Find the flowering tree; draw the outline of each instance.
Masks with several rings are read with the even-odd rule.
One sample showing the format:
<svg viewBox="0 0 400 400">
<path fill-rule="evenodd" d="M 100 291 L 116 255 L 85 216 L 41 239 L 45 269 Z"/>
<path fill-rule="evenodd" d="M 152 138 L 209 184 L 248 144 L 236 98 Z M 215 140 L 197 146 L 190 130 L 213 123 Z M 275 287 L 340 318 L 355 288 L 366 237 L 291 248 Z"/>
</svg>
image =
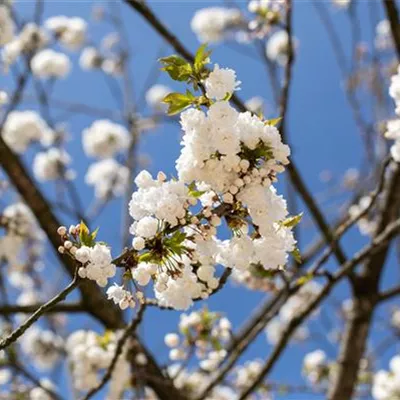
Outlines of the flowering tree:
<svg viewBox="0 0 400 400">
<path fill-rule="evenodd" d="M 191 52 L 144 0 L 128 0 L 94 4 L 91 19 L 45 14 L 55 6 L 43 0 L 34 0 L 29 6 L 0 1 L 0 44 L 3 79 L 0 88 L 0 200 L 0 399 L 196 399 L 305 398 L 399 400 L 400 396 L 400 355 L 396 355 L 396 342 L 400 334 L 399 280 L 394 269 L 399 262 L 400 202 L 400 16 L 394 0 L 373 1 L 362 4 L 356 0 L 311 1 L 305 5 L 293 0 L 254 0 L 197 9 L 189 25 L 201 44 Z M 321 175 L 327 186 L 328 200 L 319 199 L 291 153 L 288 110 L 296 61 L 303 49 L 292 23 L 298 7 L 312 7 L 328 37 L 341 72 L 346 104 L 353 116 L 364 162 L 360 170 L 349 169 L 338 186 L 325 170 Z M 169 124 L 182 135 L 174 174 L 147 172 L 138 150 L 148 133 Z M 233 66 L 213 61 L 221 43 L 239 54 L 255 58 L 264 65 L 271 86 L 268 93 L 274 112 L 267 112 L 261 96 L 242 101 L 239 93 L 253 77 L 251 71 L 239 77 Z M 125 13 L 137 14 L 165 43 L 159 60 L 136 58 L 129 45 L 130 35 L 141 33 L 125 24 Z M 68 81 L 77 67 L 105 84 L 93 97 L 110 95 L 119 106 L 111 109 L 79 101 L 86 87 L 73 87 L 73 99 L 58 98 L 57 87 Z M 254 292 L 263 295 L 255 310 L 246 310 L 247 320 L 239 324 L 234 310 L 242 299 Z M 136 63 L 149 64 L 145 92 L 137 101 L 132 67 Z M 302 360 L 293 374 L 272 374 L 287 354 L 300 351 Z M 340 15 L 347 15 L 352 39 L 349 53 L 335 24 Z M 360 14 L 369 8 L 370 18 L 364 24 L 373 30 L 375 36 L 367 42 L 360 27 Z M 69 128 L 69 118 L 83 115 L 90 121 L 80 133 Z M 235 292 L 241 296 L 230 297 L 230 307 L 214 308 L 213 298 Z M 165 333 L 157 319 L 180 316 L 175 329 Z M 143 326 L 155 333 L 163 347 L 149 345 Z M 98 27 L 111 25 L 111 33 L 99 39 Z M 170 86 L 156 83 L 159 71 L 170 79 Z M 122 233 L 118 239 L 106 235 L 118 226 Z M 82 172 L 81 154 L 91 161 Z M 102 224 L 101 215 L 107 212 L 111 219 Z M 81 142 L 83 154 L 70 145 Z M 259 357 L 252 357 L 251 346 L 256 346 Z M 379 12 L 385 12 L 384 20 L 376 20 Z"/>
</svg>

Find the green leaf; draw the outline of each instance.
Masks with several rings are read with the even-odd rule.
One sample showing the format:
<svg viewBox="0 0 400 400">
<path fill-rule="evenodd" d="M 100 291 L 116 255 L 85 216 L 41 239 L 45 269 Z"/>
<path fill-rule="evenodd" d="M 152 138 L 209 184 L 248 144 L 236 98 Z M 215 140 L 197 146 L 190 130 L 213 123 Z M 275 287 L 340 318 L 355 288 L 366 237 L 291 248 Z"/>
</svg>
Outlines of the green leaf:
<svg viewBox="0 0 400 400">
<path fill-rule="evenodd" d="M 194 64 L 194 69 L 196 73 L 200 73 L 206 65 L 210 62 L 210 58 L 209 57 L 211 53 L 211 50 L 207 50 L 207 42 L 199 47 L 195 55 Z"/>
<path fill-rule="evenodd" d="M 80 225 L 79 234 L 79 238 L 82 244 L 89 247 L 93 247 L 95 244 L 95 240 L 97 233 L 98 229 L 96 229 L 91 235 L 89 229 L 86 224 L 82 221 L 81 221 Z"/>
<path fill-rule="evenodd" d="M 94 242 L 97 236 L 98 230 L 99 232 L 99 227 L 97 227 L 90 235 L 91 238 Z"/>
<path fill-rule="evenodd" d="M 302 263 L 302 260 L 300 250 L 296 247 L 291 253 L 291 254 L 297 263 L 300 264 Z"/>
<path fill-rule="evenodd" d="M 179 81 L 187 81 L 193 73 L 193 69 L 190 63 L 181 57 L 176 55 L 172 55 L 167 57 L 165 57 L 158 60 L 163 64 L 162 70 L 168 73 L 172 79 Z"/>
<path fill-rule="evenodd" d="M 301 277 L 296 281 L 298 285 L 303 285 L 312 280 L 313 278 L 313 274 L 309 273 L 307 273 L 307 274 Z"/>
<path fill-rule="evenodd" d="M 301 220 L 303 215 L 303 213 L 297 214 L 299 215 L 288 217 L 287 219 L 283 220 L 281 224 L 286 227 L 288 228 L 292 228 L 296 226 Z"/>
<path fill-rule="evenodd" d="M 195 182 L 193 181 L 192 183 L 188 185 L 189 192 L 189 196 L 196 198 L 198 198 L 204 194 L 206 192 L 204 191 L 200 191 L 198 190 Z"/>
<path fill-rule="evenodd" d="M 282 117 L 277 117 L 279 118 L 271 119 L 266 121 L 265 124 L 271 126 L 276 126 L 282 119 Z"/>
<path fill-rule="evenodd" d="M 169 105 L 168 111 L 168 115 L 174 115 L 180 112 L 195 102 L 196 99 L 194 95 L 189 91 L 187 91 L 186 94 L 176 93 L 171 93 L 166 96 L 163 100 L 163 102 Z"/>
</svg>

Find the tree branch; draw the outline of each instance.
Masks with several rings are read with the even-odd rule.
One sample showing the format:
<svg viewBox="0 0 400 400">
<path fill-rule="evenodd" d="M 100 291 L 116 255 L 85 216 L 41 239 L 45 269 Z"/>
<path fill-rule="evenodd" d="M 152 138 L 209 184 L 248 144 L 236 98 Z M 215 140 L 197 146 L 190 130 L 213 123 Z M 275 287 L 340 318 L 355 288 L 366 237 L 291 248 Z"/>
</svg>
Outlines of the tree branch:
<svg viewBox="0 0 400 400">
<path fill-rule="evenodd" d="M 77 275 L 75 275 L 73 281 L 62 291 L 52 299 L 43 305 L 38 309 L 21 325 L 16 329 L 8 336 L 4 339 L 0 341 L 0 350 L 4 349 L 16 341 L 19 337 L 23 335 L 28 328 L 35 322 L 45 313 L 57 304 L 65 299 L 69 293 L 73 291 L 78 285 L 80 283 Z"/>
</svg>

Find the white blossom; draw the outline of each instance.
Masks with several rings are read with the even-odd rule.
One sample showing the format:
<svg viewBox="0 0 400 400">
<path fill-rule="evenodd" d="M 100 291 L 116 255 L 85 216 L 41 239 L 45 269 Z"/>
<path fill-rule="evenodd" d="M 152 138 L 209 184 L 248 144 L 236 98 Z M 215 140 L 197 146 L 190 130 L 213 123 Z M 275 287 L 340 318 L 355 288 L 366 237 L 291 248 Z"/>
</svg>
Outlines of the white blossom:
<svg viewBox="0 0 400 400">
<path fill-rule="evenodd" d="M 21 348 L 24 353 L 29 356 L 38 367 L 42 369 L 50 369 L 60 360 L 62 353 L 64 343 L 61 337 L 49 330 L 43 330 L 37 327 L 32 327 L 26 331 L 20 340 Z"/>
<path fill-rule="evenodd" d="M 241 82 L 236 80 L 236 74 L 234 70 L 226 68 L 220 68 L 218 64 L 216 64 L 213 71 L 209 75 L 205 81 L 205 86 L 207 97 L 211 99 L 221 100 L 225 98 L 227 95 L 231 95 L 237 89 Z"/>
<path fill-rule="evenodd" d="M 51 145 L 54 139 L 54 133 L 48 126 L 44 120 L 34 111 L 11 111 L 9 114 L 5 122 L 2 135 L 6 143 L 17 153 L 24 153 L 31 142 L 40 142 L 42 145 L 47 146 Z"/>
<path fill-rule="evenodd" d="M 66 169 L 71 162 L 71 157 L 64 151 L 57 148 L 51 148 L 45 152 L 41 152 L 36 154 L 33 164 L 33 171 L 36 178 L 41 181 L 49 181 L 59 179 L 63 177 L 67 178 L 72 178 L 73 174 L 72 170 Z"/>
<path fill-rule="evenodd" d="M 74 17 L 70 18 L 65 16 L 56 16 L 50 18 L 46 20 L 44 26 L 49 30 L 55 34 L 59 41 L 69 49 L 74 50 L 80 48 L 83 44 L 85 40 L 86 35 L 87 23 L 83 19 L 78 17 Z"/>
<path fill-rule="evenodd" d="M 73 383 L 75 388 L 80 391 L 87 391 L 99 385 L 101 378 L 100 372 L 107 369 L 111 363 L 115 353 L 117 343 L 121 335 L 121 331 L 111 332 L 103 338 L 93 331 L 78 330 L 69 336 L 66 344 L 66 348 L 69 360 L 72 365 Z M 111 377 L 107 399 L 116 399 L 121 398 L 131 376 L 130 364 L 127 360 L 127 354 L 129 347 L 129 340 L 125 344 L 114 368 Z"/>
<path fill-rule="evenodd" d="M 123 286 L 120 286 L 114 283 L 114 285 L 107 289 L 107 293 L 108 299 L 113 301 L 116 305 L 117 303 L 121 309 L 124 310 L 129 307 L 134 308 L 136 304 L 131 293 L 123 288 Z"/>
<path fill-rule="evenodd" d="M 218 7 L 210 7 L 201 9 L 196 12 L 191 21 L 191 28 L 197 36 L 199 41 L 204 42 L 217 42 L 222 40 L 226 37 L 230 30 L 237 26 L 241 23 L 242 19 L 241 13 L 238 9 Z"/>
<path fill-rule="evenodd" d="M 8 7 L 4 5 L 0 5 L 0 46 L 3 46 L 8 43 L 11 42 L 14 36 L 15 26 L 9 11 Z"/>
<path fill-rule="evenodd" d="M 69 72 L 71 68 L 71 63 L 69 59 L 65 54 L 51 50 L 52 49 L 46 49 L 39 52 L 32 58 L 31 63 L 32 73 L 38 77 L 45 78 L 65 78 Z"/>
<path fill-rule="evenodd" d="M 148 105 L 156 110 L 160 111 L 164 111 L 167 109 L 167 105 L 163 103 L 162 102 L 165 97 L 170 93 L 173 91 L 168 87 L 164 85 L 158 84 L 156 84 L 147 90 L 145 97 Z"/>
<path fill-rule="evenodd" d="M 123 194 L 128 182 L 129 173 L 128 168 L 120 164 L 113 159 L 105 159 L 90 165 L 85 176 L 85 182 L 89 185 L 94 186 L 95 194 L 96 198 L 101 199 L 105 199 L 109 196 L 119 196 Z"/>
<path fill-rule="evenodd" d="M 107 280 L 116 275 L 116 266 L 112 263 L 111 250 L 105 245 L 97 243 L 94 247 L 83 246 L 76 251 L 75 258 L 83 264 L 78 271 L 80 277 L 96 281 L 99 286 L 103 287 L 107 285 Z"/>
<path fill-rule="evenodd" d="M 126 128 L 121 125 L 114 123 L 109 120 L 97 120 L 89 127 L 83 131 L 83 146 L 85 153 L 89 156 L 103 158 L 108 158 L 128 148 L 130 141 L 130 135 Z"/>
<path fill-rule="evenodd" d="M 372 390 L 372 395 L 375 400 L 392 400 L 396 399 L 400 397 L 400 356 L 398 355 L 391 359 L 389 365 L 390 369 L 389 371 L 383 370 L 379 370 L 374 376 Z"/>
<path fill-rule="evenodd" d="M 84 48 L 82 52 L 80 57 L 79 62 L 80 65 L 83 70 L 92 70 L 98 68 L 100 68 L 102 61 L 102 57 L 98 50 L 94 47 L 91 46 Z"/>
<path fill-rule="evenodd" d="M 272 34 L 268 40 L 266 44 L 266 54 L 269 59 L 282 65 L 285 65 L 287 62 L 289 47 L 289 38 L 286 30 L 279 30 Z M 297 46 L 298 40 L 292 37 L 292 45 L 294 49 Z"/>
<path fill-rule="evenodd" d="M 382 51 L 391 49 L 393 46 L 393 39 L 389 20 L 385 19 L 380 21 L 377 25 L 375 29 L 376 34 L 375 39 L 375 47 L 380 50 Z"/>
</svg>

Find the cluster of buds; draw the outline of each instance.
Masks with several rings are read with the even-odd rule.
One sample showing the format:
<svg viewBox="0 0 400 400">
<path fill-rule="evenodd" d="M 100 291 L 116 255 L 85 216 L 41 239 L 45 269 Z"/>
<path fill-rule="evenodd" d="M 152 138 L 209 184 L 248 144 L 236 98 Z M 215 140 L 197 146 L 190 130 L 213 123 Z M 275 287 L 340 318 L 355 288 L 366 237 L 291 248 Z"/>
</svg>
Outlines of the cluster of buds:
<svg viewBox="0 0 400 400">
<path fill-rule="evenodd" d="M 75 258 L 76 252 L 80 246 L 79 243 L 79 239 L 81 224 L 71 225 L 68 230 L 65 226 L 61 226 L 57 229 L 57 233 L 60 237 L 62 244 L 58 248 L 58 252 L 61 254 L 67 254 Z"/>
<path fill-rule="evenodd" d="M 98 285 L 103 287 L 107 285 L 108 279 L 114 276 L 116 272 L 116 267 L 113 262 L 110 250 L 105 244 L 96 242 L 97 230 L 90 232 L 87 226 L 82 222 L 75 226 L 71 226 L 69 230 L 62 226 L 57 231 L 61 238 L 63 245 L 58 249 L 61 254 L 66 254 L 81 264 L 78 270 L 78 275 L 82 278 L 87 278 L 95 281 Z"/>
<path fill-rule="evenodd" d="M 248 8 L 249 12 L 253 14 L 254 18 L 249 21 L 248 27 L 251 32 L 255 33 L 257 38 L 263 38 L 270 30 L 272 26 L 276 26 L 282 21 L 282 17 L 284 12 L 284 2 L 279 0 L 253 0 L 248 3 Z"/>
</svg>

